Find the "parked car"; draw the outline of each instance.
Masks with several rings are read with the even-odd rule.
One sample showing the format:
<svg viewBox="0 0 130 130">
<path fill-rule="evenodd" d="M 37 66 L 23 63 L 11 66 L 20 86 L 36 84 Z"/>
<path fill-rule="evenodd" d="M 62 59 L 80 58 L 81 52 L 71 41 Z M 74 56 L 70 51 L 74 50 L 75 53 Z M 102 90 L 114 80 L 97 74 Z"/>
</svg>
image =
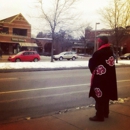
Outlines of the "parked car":
<svg viewBox="0 0 130 130">
<path fill-rule="evenodd" d="M 8 57 L 8 61 L 16 62 L 25 61 L 32 61 L 36 62 L 40 60 L 40 55 L 35 51 L 22 51 L 16 54 L 17 55 L 12 55 Z"/>
<path fill-rule="evenodd" d="M 130 53 L 127 53 L 121 56 L 120 55 L 120 59 L 130 59 Z"/>
<path fill-rule="evenodd" d="M 54 54 L 53 59 L 57 60 L 61 60 L 60 61 L 64 59 L 70 60 L 70 59 L 74 60 L 78 58 L 77 54 L 74 52 L 63 52 L 57 55 L 55 55 Z"/>
</svg>

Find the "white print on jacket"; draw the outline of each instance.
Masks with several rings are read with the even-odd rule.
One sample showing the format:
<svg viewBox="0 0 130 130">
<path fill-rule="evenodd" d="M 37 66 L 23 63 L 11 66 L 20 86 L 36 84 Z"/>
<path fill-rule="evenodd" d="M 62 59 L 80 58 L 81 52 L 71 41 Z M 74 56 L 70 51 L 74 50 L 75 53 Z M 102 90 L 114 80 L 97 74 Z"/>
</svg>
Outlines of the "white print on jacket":
<svg viewBox="0 0 130 130">
<path fill-rule="evenodd" d="M 95 91 L 95 95 L 99 98 L 102 97 L 102 92 L 99 88 L 95 88 L 94 91 Z"/>
<path fill-rule="evenodd" d="M 106 69 L 103 65 L 99 65 L 96 70 L 96 75 L 102 75 L 106 73 Z"/>
<path fill-rule="evenodd" d="M 114 66 L 115 62 L 114 64 L 114 60 L 115 60 L 113 56 L 111 56 L 111 58 L 110 56 L 108 60 L 106 60 L 106 63 L 110 66 Z"/>
</svg>

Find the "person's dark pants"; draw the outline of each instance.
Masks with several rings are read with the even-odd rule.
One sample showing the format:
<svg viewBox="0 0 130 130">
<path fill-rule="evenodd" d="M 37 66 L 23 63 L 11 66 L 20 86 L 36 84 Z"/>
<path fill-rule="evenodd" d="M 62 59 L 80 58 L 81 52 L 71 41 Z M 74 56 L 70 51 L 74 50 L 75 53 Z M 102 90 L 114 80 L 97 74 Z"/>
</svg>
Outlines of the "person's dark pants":
<svg viewBox="0 0 130 130">
<path fill-rule="evenodd" d="M 109 113 L 109 99 L 105 99 L 101 100 L 99 99 L 95 99 L 96 103 L 95 102 L 96 115 L 99 119 L 100 118 L 108 117 Z"/>
</svg>

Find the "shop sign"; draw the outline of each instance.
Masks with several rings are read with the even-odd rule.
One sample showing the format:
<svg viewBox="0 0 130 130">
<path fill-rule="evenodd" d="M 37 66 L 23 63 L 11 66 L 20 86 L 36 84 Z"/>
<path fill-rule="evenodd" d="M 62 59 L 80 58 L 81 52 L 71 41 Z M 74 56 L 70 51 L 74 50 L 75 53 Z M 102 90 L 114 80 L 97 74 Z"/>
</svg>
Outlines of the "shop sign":
<svg viewBox="0 0 130 130">
<path fill-rule="evenodd" d="M 24 42 L 27 40 L 25 39 L 18 39 L 19 41 Z"/>
<path fill-rule="evenodd" d="M 12 38 L 12 42 L 13 41 L 25 42 L 26 40 L 26 39 L 14 38 Z"/>
<path fill-rule="evenodd" d="M 12 38 L 12 41 L 18 41 L 18 38 Z"/>
</svg>

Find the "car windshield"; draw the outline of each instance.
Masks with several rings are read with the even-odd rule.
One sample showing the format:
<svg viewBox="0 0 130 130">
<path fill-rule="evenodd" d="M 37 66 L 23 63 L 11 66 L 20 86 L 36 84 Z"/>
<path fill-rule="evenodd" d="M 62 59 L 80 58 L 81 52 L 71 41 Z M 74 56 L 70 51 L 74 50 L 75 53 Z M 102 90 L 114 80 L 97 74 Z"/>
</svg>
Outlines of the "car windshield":
<svg viewBox="0 0 130 130">
<path fill-rule="evenodd" d="M 60 55 L 63 55 L 67 52 L 61 52 Z"/>
<path fill-rule="evenodd" d="M 71 52 L 67 51 L 69 52 L 61 52 L 59 55 L 71 54 L 76 54 L 76 52 Z"/>
<path fill-rule="evenodd" d="M 20 52 L 15 55 L 20 55 L 24 52 Z"/>
</svg>

